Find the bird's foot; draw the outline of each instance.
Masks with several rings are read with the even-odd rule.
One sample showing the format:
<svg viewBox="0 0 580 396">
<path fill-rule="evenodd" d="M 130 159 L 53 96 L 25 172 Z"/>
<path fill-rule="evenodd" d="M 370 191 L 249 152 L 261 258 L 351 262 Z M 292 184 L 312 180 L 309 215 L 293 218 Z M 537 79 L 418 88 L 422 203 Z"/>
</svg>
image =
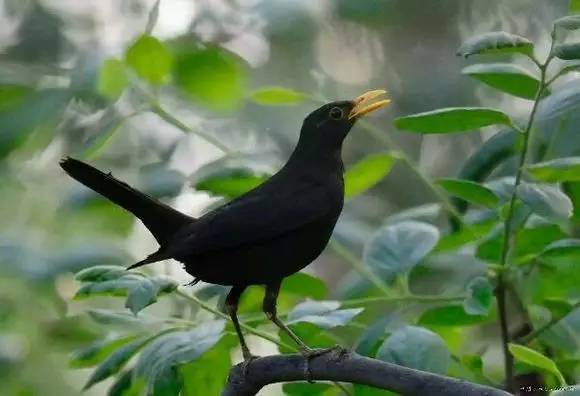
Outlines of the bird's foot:
<svg viewBox="0 0 580 396">
<path fill-rule="evenodd" d="M 247 376 L 249 367 L 252 361 L 260 357 L 252 354 L 248 351 L 243 351 L 243 357 L 244 361 L 242 363 L 242 374 L 245 379 Z"/>
<path fill-rule="evenodd" d="M 306 363 L 304 373 L 306 380 L 310 383 L 314 383 L 312 377 L 312 373 L 310 369 L 310 362 L 312 359 L 331 352 L 337 352 L 341 355 L 348 351 L 340 345 L 336 345 L 329 348 L 310 348 L 304 347 L 300 348 L 301 355 L 305 357 Z"/>
</svg>

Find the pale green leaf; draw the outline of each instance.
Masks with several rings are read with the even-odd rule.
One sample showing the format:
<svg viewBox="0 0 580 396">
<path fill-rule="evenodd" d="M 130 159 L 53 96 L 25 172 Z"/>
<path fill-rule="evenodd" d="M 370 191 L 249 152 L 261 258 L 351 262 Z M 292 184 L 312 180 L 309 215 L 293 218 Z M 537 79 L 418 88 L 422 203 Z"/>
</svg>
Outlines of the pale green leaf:
<svg viewBox="0 0 580 396">
<path fill-rule="evenodd" d="M 451 360 L 451 356 L 442 338 L 437 334 L 427 329 L 413 326 L 406 326 L 394 332 L 382 345 L 377 352 L 376 358 L 388 362 L 420 370 L 427 371 L 439 374 L 446 374 Z"/>
<path fill-rule="evenodd" d="M 270 86 L 272 87 L 263 87 L 251 93 L 250 99 L 259 104 L 266 105 L 291 105 L 299 103 L 306 99 L 306 94 L 282 87 Z"/>
<path fill-rule="evenodd" d="M 510 343 L 508 346 L 510 353 L 518 360 L 529 365 L 539 368 L 555 375 L 561 385 L 566 385 L 566 381 L 554 361 L 540 353 L 530 348 L 520 345 Z"/>
<path fill-rule="evenodd" d="M 169 80 L 172 64 L 172 56 L 170 52 L 163 43 L 154 37 L 147 35 L 141 35 L 127 50 L 125 56 L 125 61 L 135 72 L 139 77 L 155 85 L 165 84 Z"/>
<path fill-rule="evenodd" d="M 363 253 L 363 259 L 366 264 L 383 279 L 390 281 L 399 275 L 409 271 L 423 260 L 431 251 L 437 243 L 439 236 L 439 232 L 437 228 L 430 224 L 414 221 L 404 221 L 384 226 L 377 231 L 366 244 Z"/>
<path fill-rule="evenodd" d="M 524 37 L 502 31 L 485 33 L 468 39 L 458 50 L 456 54 L 467 58 L 472 55 L 507 53 L 520 53 L 531 57 L 533 54 L 533 43 Z"/>
<path fill-rule="evenodd" d="M 452 133 L 468 131 L 474 131 L 480 128 L 493 125 L 511 125 L 510 118 L 504 113 L 498 110 L 487 108 L 466 108 L 445 108 L 398 118 L 394 122 L 396 127 L 403 130 L 425 134 L 448 133 Z"/>
<path fill-rule="evenodd" d="M 174 72 L 176 84 L 188 94 L 191 99 L 215 110 L 228 110 L 236 107 L 242 98 L 245 87 L 245 72 L 240 59 L 231 53 L 217 47 L 207 47 L 202 49 L 181 53 L 177 58 Z"/>
<path fill-rule="evenodd" d="M 345 198 L 350 198 L 363 192 L 375 185 L 385 177 L 389 173 L 397 158 L 389 153 L 382 153 L 368 156 L 362 160 L 358 162 L 347 171 L 344 176 L 345 188 Z"/>
<path fill-rule="evenodd" d="M 555 46 L 553 52 L 555 56 L 563 60 L 575 60 L 580 59 L 580 43 L 566 43 L 564 44 L 560 44 Z"/>
<path fill-rule="evenodd" d="M 498 90 L 521 98 L 534 100 L 539 86 L 539 80 L 533 75 L 521 66 L 509 63 L 487 63 L 485 64 L 476 64 L 468 66 L 462 70 L 462 74 L 468 75 Z"/>
<path fill-rule="evenodd" d="M 125 65 L 123 62 L 117 59 L 109 58 L 103 63 L 99 71 L 97 83 L 97 92 L 102 95 L 112 100 L 116 100 L 129 85 L 129 81 L 126 74 Z"/>
<path fill-rule="evenodd" d="M 468 202 L 492 208 L 496 207 L 499 203 L 499 198 L 492 190 L 478 183 L 472 181 L 459 179 L 445 178 L 437 180 L 437 183 L 450 194 L 462 199 Z"/>
<path fill-rule="evenodd" d="M 535 178 L 543 182 L 554 183 L 568 181 L 580 181 L 580 157 L 565 157 L 529 165 L 526 167 L 527 171 Z"/>
<path fill-rule="evenodd" d="M 518 197 L 530 208 L 537 214 L 549 219 L 564 220 L 568 219 L 572 214 L 573 206 L 571 201 L 566 194 L 556 187 L 549 185 L 545 185 L 530 183 L 524 183 L 518 186 L 517 193 Z"/>
</svg>

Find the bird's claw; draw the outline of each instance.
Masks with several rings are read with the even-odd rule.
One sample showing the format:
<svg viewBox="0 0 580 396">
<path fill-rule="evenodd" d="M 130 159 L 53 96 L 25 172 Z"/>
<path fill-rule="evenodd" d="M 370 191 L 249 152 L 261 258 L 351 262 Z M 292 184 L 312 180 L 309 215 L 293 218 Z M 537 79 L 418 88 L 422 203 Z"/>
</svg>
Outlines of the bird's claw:
<svg viewBox="0 0 580 396">
<path fill-rule="evenodd" d="M 243 355 L 244 360 L 242 363 L 242 374 L 245 379 L 247 376 L 249 367 L 252 361 L 260 357 L 249 353 L 244 353 Z"/>
<path fill-rule="evenodd" d="M 318 348 L 314 349 L 310 348 L 301 348 L 300 351 L 301 355 L 305 357 L 306 363 L 304 373 L 306 380 L 310 383 L 314 383 L 312 377 L 312 373 L 310 369 L 310 361 L 314 358 L 332 352 L 337 352 L 342 355 L 342 354 L 347 352 L 346 349 L 339 345 L 334 346 L 329 348 Z"/>
</svg>

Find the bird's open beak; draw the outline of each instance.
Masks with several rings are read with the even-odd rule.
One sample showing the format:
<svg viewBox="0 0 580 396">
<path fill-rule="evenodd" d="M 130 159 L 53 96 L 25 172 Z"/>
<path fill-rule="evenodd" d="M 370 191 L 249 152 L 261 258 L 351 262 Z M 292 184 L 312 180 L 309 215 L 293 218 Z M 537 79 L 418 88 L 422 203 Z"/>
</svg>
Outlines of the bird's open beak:
<svg viewBox="0 0 580 396">
<path fill-rule="evenodd" d="M 369 103 L 376 98 L 386 94 L 386 90 L 372 90 L 367 92 L 366 92 L 353 100 L 354 107 L 349 114 L 348 118 L 351 119 L 355 118 L 359 118 L 380 108 L 387 106 L 391 101 L 388 99 L 384 99 L 373 103 Z"/>
</svg>

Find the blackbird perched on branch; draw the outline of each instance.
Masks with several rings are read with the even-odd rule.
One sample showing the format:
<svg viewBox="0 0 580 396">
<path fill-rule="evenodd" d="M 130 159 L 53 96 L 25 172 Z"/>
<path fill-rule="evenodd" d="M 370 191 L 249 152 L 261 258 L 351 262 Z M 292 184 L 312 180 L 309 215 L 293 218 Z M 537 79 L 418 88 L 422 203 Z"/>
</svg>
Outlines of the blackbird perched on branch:
<svg viewBox="0 0 580 396">
<path fill-rule="evenodd" d="M 303 355 L 309 357 L 319 353 L 302 342 L 276 315 L 276 303 L 282 280 L 286 277 L 299 271 L 318 257 L 327 244 L 343 207 L 344 194 L 343 167 L 341 152 L 343 141 L 357 120 L 364 115 L 387 105 L 389 100 L 372 101 L 386 93 L 381 90 L 373 90 L 351 100 L 328 103 L 309 114 L 304 121 L 297 146 L 288 161 L 281 170 L 260 186 L 198 219 L 183 214 L 118 180 L 112 176 L 76 159 L 68 158 L 62 160 L 61 166 L 70 176 L 138 217 L 158 241 L 160 249 L 128 269 L 167 259 L 174 259 L 185 264 L 186 271 L 198 280 L 232 287 L 226 299 L 226 307 L 239 337 L 244 359 L 248 363 L 253 357 L 245 342 L 236 314 L 240 296 L 249 285 L 265 285 L 266 291 L 263 303 L 263 309 L 268 318 L 295 341 Z"/>
</svg>

